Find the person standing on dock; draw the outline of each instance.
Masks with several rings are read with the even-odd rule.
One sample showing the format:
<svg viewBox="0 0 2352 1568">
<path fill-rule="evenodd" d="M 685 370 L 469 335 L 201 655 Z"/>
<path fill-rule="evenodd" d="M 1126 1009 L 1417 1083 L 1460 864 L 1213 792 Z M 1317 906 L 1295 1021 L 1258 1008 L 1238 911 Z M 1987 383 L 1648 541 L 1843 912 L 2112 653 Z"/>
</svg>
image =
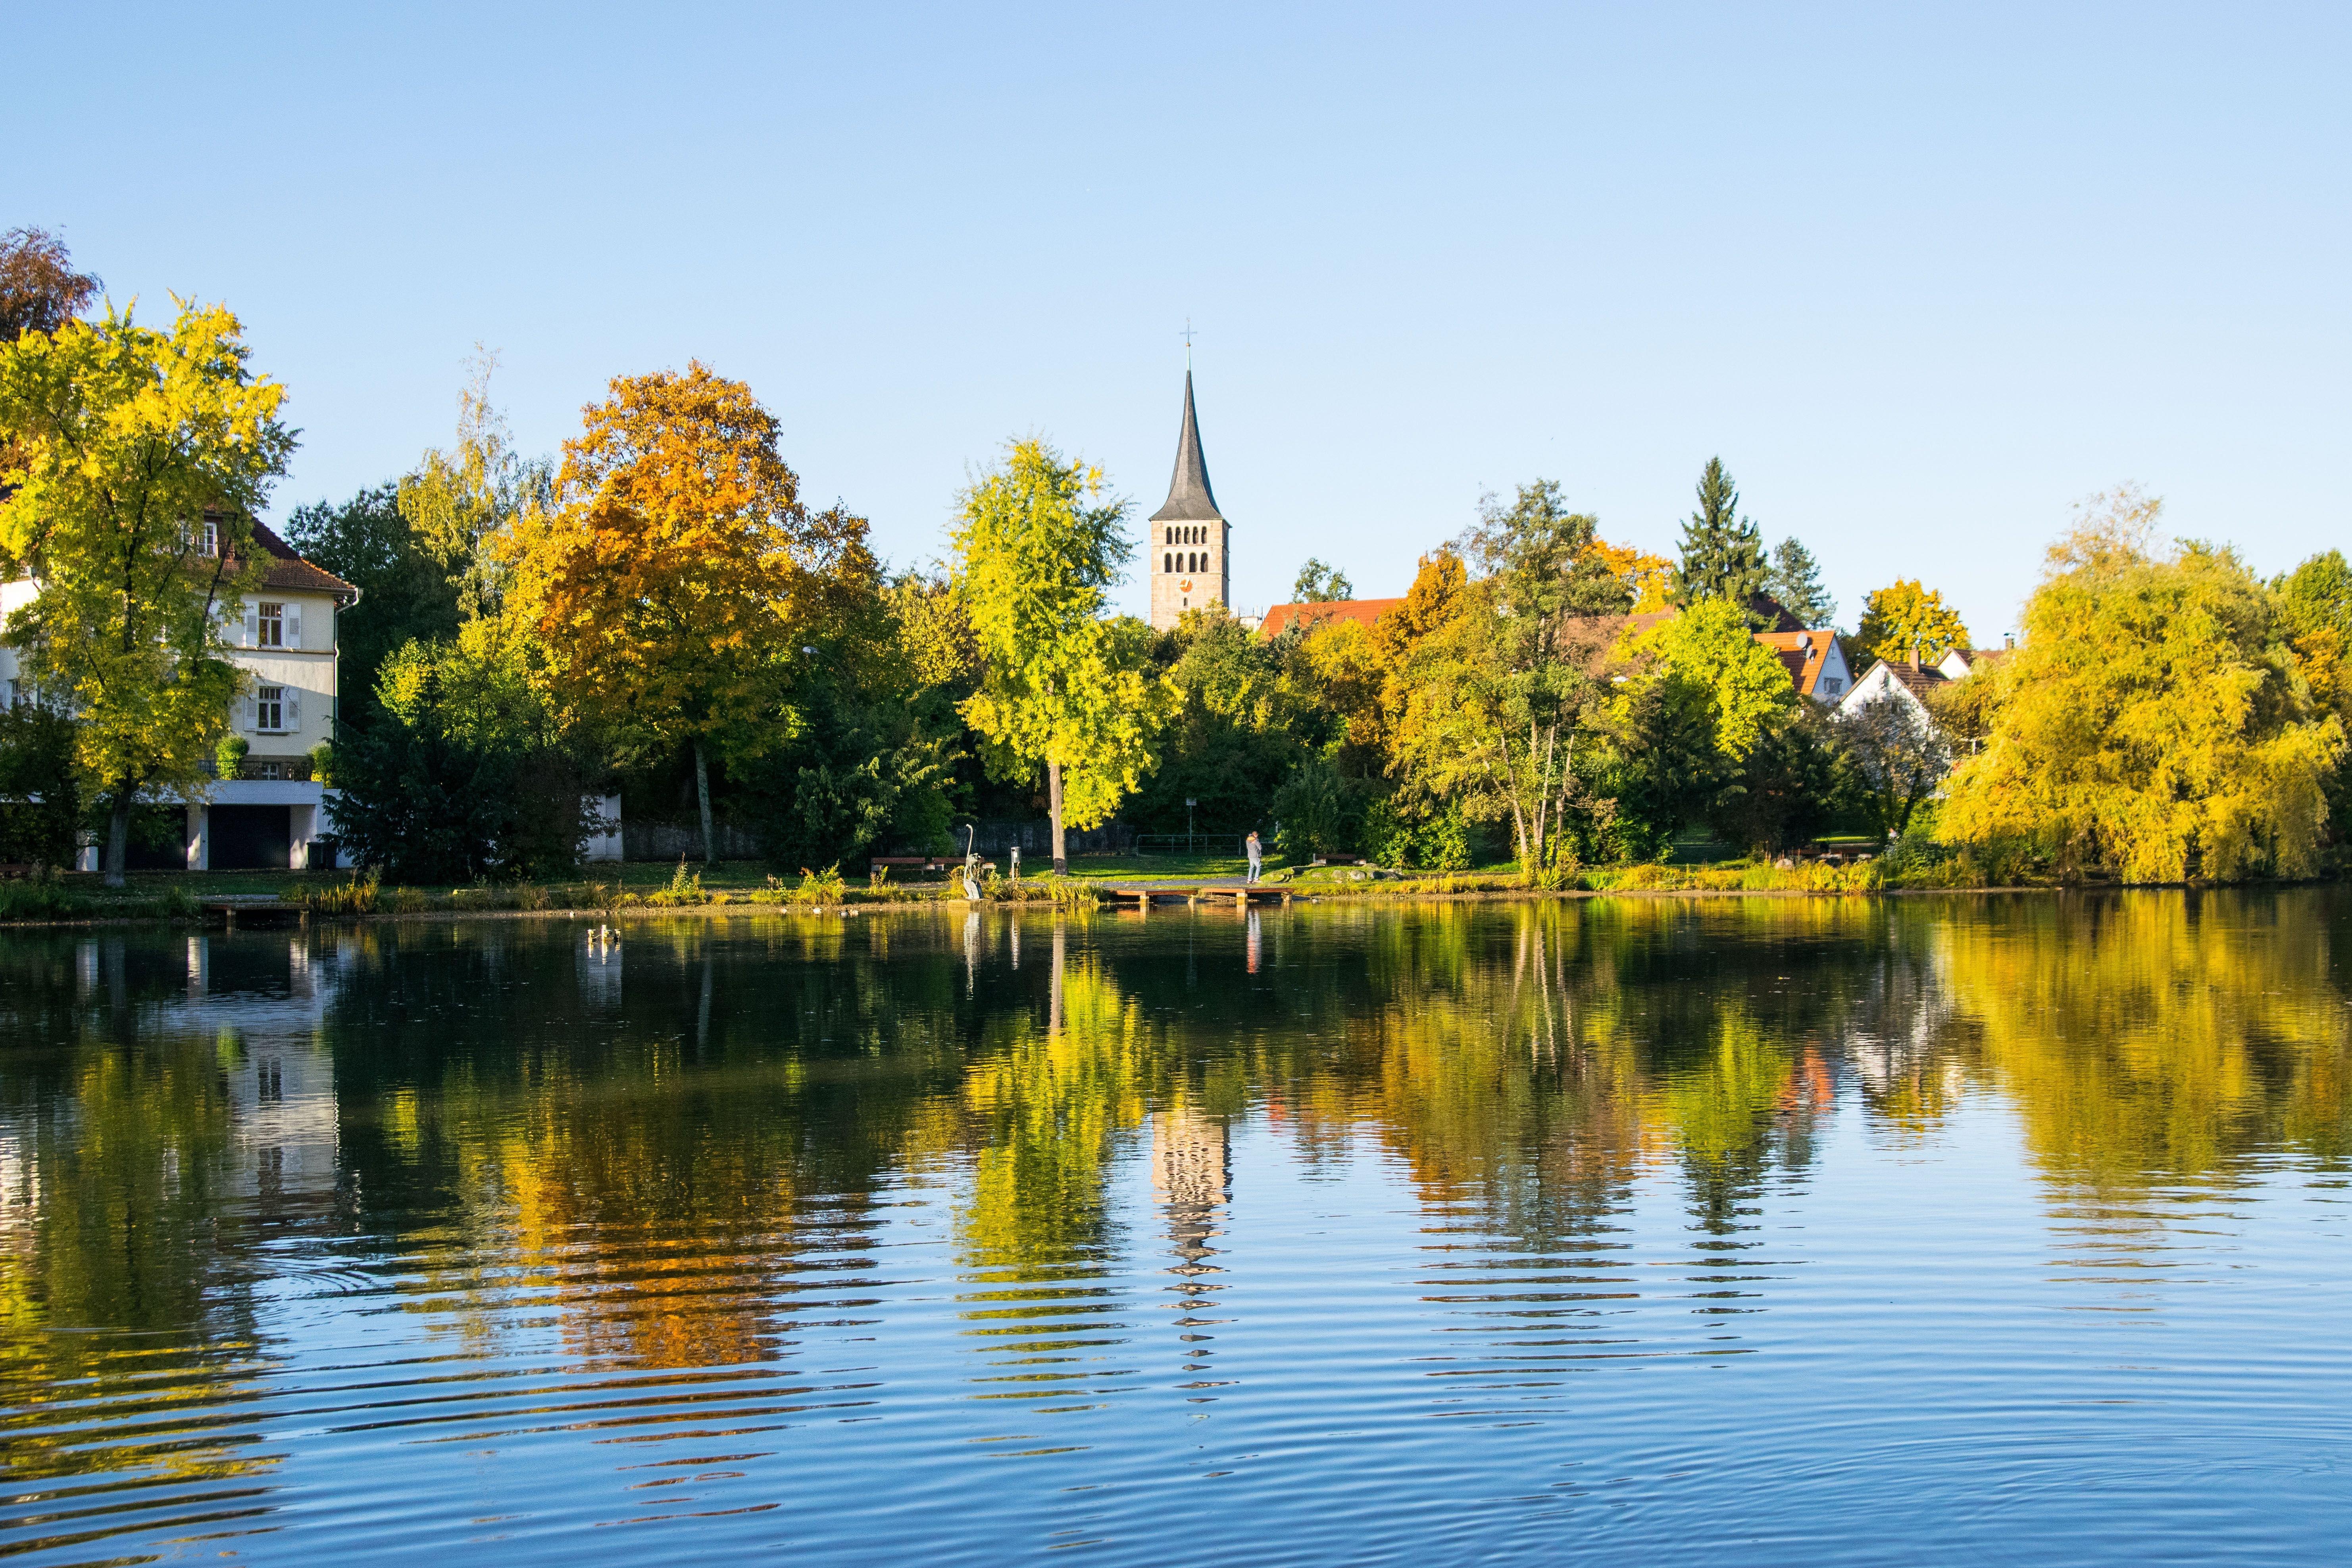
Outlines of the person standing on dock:
<svg viewBox="0 0 2352 1568">
<path fill-rule="evenodd" d="M 1254 885 L 1260 881 L 1262 868 L 1262 845 L 1258 833 L 1254 828 L 1246 838 L 1244 847 L 1247 861 L 1246 883 Z"/>
</svg>

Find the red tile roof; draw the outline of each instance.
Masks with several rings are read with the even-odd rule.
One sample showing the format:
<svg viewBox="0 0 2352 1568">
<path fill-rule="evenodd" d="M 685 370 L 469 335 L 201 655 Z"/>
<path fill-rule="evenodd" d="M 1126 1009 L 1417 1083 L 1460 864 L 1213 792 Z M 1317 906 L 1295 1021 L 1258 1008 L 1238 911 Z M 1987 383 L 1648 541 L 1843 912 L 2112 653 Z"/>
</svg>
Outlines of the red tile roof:
<svg viewBox="0 0 2352 1568">
<path fill-rule="evenodd" d="M 1378 617 L 1403 602 L 1402 597 L 1341 600 L 1276 605 L 1267 611 L 1260 626 L 1259 636 L 1270 641 L 1296 625 L 1303 627 L 1335 620 L 1353 621 L 1370 629 Z"/>
</svg>

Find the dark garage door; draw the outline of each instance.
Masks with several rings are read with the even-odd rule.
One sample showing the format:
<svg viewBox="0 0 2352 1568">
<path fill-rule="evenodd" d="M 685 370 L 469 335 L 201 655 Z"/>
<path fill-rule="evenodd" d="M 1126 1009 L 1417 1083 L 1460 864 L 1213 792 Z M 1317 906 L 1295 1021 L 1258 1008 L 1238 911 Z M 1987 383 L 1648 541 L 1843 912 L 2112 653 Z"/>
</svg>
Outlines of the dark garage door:
<svg viewBox="0 0 2352 1568">
<path fill-rule="evenodd" d="M 126 848 L 126 868 L 131 869 L 184 869 L 186 865 L 187 814 L 184 806 L 136 806 Z"/>
<path fill-rule="evenodd" d="M 289 866 L 291 807 L 282 805 L 213 805 L 209 813 L 211 840 L 207 864 L 214 869 L 286 868 Z"/>
</svg>

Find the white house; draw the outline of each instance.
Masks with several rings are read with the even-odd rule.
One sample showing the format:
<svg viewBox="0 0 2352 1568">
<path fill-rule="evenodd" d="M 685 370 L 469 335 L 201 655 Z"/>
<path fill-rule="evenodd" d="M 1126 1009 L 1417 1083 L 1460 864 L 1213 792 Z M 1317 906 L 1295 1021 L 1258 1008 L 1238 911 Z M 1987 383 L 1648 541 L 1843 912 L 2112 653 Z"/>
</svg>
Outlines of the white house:
<svg viewBox="0 0 2352 1568">
<path fill-rule="evenodd" d="M 264 559 L 260 581 L 240 602 L 222 606 L 234 661 L 247 675 L 230 717 L 232 731 L 246 738 L 250 749 L 238 778 L 213 782 L 203 799 L 185 802 L 185 834 L 177 850 L 133 847 L 132 864 L 153 868 L 184 864 L 188 868 L 305 868 L 311 864 L 311 845 L 324 831 L 322 785 L 311 778 L 310 749 L 332 739 L 339 695 L 338 616 L 360 599 L 359 589 L 303 559 L 270 529 L 256 522 L 253 545 Z M 30 696 L 20 681 L 16 651 L 0 645 L 0 688 L 12 704 Z M 38 583 L 28 576 L 0 585 L 0 616 L 36 597 Z M 95 849 L 84 851 L 85 868 L 95 869 Z"/>
<path fill-rule="evenodd" d="M 1965 678 L 2000 658 L 2005 649 L 1952 649 L 1935 664 L 1897 663 L 1883 659 L 1876 660 L 1837 705 L 1841 714 L 1855 712 L 1871 702 L 1893 700 L 1909 702 L 1931 727 L 1933 722 L 1926 700 L 1930 690 Z"/>
</svg>

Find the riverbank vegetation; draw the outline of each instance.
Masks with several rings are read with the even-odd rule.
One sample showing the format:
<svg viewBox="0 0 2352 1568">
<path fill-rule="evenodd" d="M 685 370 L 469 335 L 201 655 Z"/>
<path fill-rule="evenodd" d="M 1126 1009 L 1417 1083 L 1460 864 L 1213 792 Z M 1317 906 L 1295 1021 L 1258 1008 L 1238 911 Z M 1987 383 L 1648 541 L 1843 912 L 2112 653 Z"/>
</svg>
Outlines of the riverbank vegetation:
<svg viewBox="0 0 2352 1568">
<path fill-rule="evenodd" d="M 690 831 L 707 869 L 747 845 L 780 880 L 808 868 L 858 882 L 874 855 L 952 851 L 960 822 L 1045 820 L 1060 870 L 1069 830 L 1264 837 L 1293 862 L 1357 854 L 1412 882 L 1508 867 L 1519 888 L 1593 889 L 1700 876 L 1668 866 L 1675 842 L 1702 833 L 1748 858 L 1743 884 L 1988 885 L 2046 880 L 2206 881 L 2329 875 L 2345 864 L 2352 572 L 2334 551 L 2266 583 L 2226 545 L 2164 540 L 2159 502 L 2126 489 L 2090 502 L 2052 550 L 2013 649 L 1981 650 L 1937 590 L 1906 578 L 1868 595 L 1844 647 L 1854 676 L 1881 662 L 1900 675 L 1867 703 L 1798 685 L 1822 651 L 1759 638 L 1797 626 L 1826 637 L 1837 613 L 1811 551 L 1792 537 L 1769 547 L 1720 458 L 1706 462 L 1674 560 L 1615 542 L 1549 479 L 1484 500 L 1462 530 L 1433 528 L 1407 594 L 1381 615 L 1301 614 L 1271 637 L 1212 605 L 1160 632 L 1108 607 L 1133 549 L 1134 510 L 1098 469 L 1037 436 L 1013 441 L 958 494 L 940 562 L 891 570 L 848 504 L 813 507 L 753 390 L 706 365 L 616 377 L 553 457 L 520 453 L 492 399 L 488 355 L 461 397 L 455 442 L 344 502 L 296 508 L 285 532 L 307 557 L 362 591 L 339 622 L 343 686 L 334 739 L 300 764 L 329 786 L 330 830 L 374 887 L 573 886 L 609 798 L 629 821 Z M 79 314 L 94 286 L 56 257 L 55 300 L 0 349 L 0 566 L 41 581 L 5 628 L 37 701 L 0 724 L 0 865 L 64 865 L 95 836 L 118 882 L 142 798 L 197 795 L 235 759 L 217 599 L 293 438 L 226 310 L 186 305 L 170 331 Z M 230 547 L 135 522 L 157 507 L 230 530 Z M 135 535 L 133 592 L 109 599 L 94 565 Z M 1310 560 L 1296 590 L 1308 610 L 1349 593 L 1344 576 Z M 1885 852 L 1874 871 L 1822 854 L 1838 834 Z M 1949 653 L 1969 668 L 1948 681 L 1928 668 Z"/>
</svg>

